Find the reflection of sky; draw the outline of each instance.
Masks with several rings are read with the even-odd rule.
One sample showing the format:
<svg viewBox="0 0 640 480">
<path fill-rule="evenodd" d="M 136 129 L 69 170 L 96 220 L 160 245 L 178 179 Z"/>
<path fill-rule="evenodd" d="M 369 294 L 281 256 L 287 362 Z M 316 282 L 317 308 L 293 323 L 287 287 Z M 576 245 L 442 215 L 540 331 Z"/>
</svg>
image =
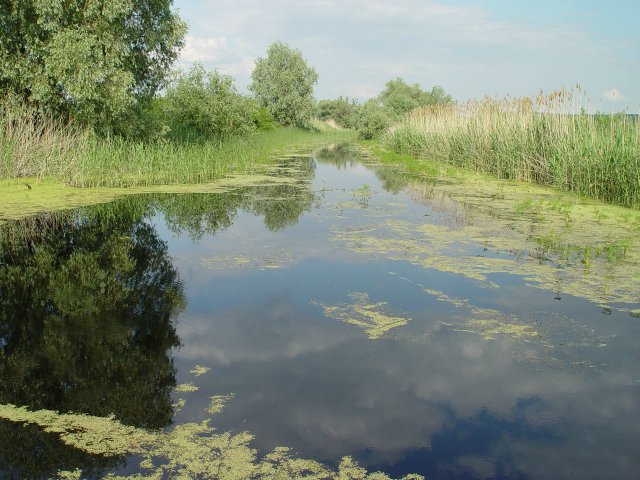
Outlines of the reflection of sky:
<svg viewBox="0 0 640 480">
<path fill-rule="evenodd" d="M 640 461 L 636 456 L 640 427 L 635 420 L 640 410 L 640 358 L 634 340 L 640 337 L 639 325 L 618 312 L 604 318 L 593 304 L 568 296 L 558 303 L 549 292 L 523 286 L 518 279 L 506 274 L 492 279 L 502 286 L 491 290 L 456 275 L 440 273 L 401 262 L 357 256 L 329 238 L 332 225 L 351 226 L 376 223 L 372 212 L 387 210 L 409 220 L 426 221 L 427 206 L 413 205 L 406 196 L 385 193 L 375 175 L 362 167 L 337 171 L 333 166 L 319 164 L 313 189 L 327 188 L 320 205 L 304 215 L 297 224 L 275 234 L 267 231 L 260 218 L 241 212 L 232 228 L 201 240 L 197 248 L 187 237 L 168 237 L 170 251 L 185 282 L 189 304 L 177 324 L 183 346 L 176 352 L 179 381 L 193 381 L 202 387 L 198 393 L 181 394 L 188 402 L 175 421 L 202 418 L 210 395 L 236 393 L 215 425 L 222 430 L 247 430 L 256 435 L 255 445 L 264 452 L 278 445 L 289 446 L 302 455 L 336 464 L 342 455 L 352 455 L 371 468 L 381 468 L 396 475 L 419 471 L 431 478 L 632 478 L 640 472 Z M 536 322 L 544 338 L 524 343 L 507 337 L 489 341 L 474 333 L 457 331 L 449 325 L 459 312 L 456 308 L 424 293 L 420 285 L 471 301 L 475 305 Z M 312 300 L 334 305 L 346 301 L 350 291 L 368 292 L 372 302 L 386 301 L 389 314 L 411 318 L 407 326 L 395 329 L 378 341 L 370 341 L 360 329 L 325 317 Z M 258 257 L 282 250 L 289 254 L 279 269 L 233 266 L 223 270 L 201 268 L 200 258 L 232 254 Z M 372 193 L 367 206 L 360 206 L 352 191 L 367 183 Z M 196 364 L 211 366 L 213 371 L 195 379 L 187 372 Z"/>
</svg>

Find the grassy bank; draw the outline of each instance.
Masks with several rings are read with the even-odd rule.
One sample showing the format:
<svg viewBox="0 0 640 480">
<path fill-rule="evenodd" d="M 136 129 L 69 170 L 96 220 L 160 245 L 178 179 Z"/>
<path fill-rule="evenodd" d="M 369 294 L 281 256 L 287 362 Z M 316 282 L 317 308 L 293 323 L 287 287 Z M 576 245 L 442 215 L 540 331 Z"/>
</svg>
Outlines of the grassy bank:
<svg viewBox="0 0 640 480">
<path fill-rule="evenodd" d="M 577 90 L 535 98 L 472 101 L 462 105 L 454 104 L 416 109 L 388 131 L 382 138 L 382 144 L 397 153 L 434 160 L 507 179 L 531 182 L 575 192 L 603 201 L 638 208 L 640 204 L 640 126 L 638 121 L 622 115 L 614 116 L 573 114 L 582 103 Z"/>
<path fill-rule="evenodd" d="M 0 179 L 27 178 L 48 179 L 76 187 L 122 187 L 202 183 L 214 181 L 230 174 L 246 173 L 256 166 L 272 162 L 274 157 L 286 154 L 300 147 L 347 140 L 353 136 L 350 132 L 328 129 L 324 131 L 311 131 L 295 128 L 281 128 L 245 136 L 232 137 L 220 142 L 202 141 L 188 143 L 167 141 L 137 142 L 116 138 L 99 138 L 89 132 L 49 119 L 34 121 L 32 117 L 15 111 L 0 111 Z"/>
</svg>

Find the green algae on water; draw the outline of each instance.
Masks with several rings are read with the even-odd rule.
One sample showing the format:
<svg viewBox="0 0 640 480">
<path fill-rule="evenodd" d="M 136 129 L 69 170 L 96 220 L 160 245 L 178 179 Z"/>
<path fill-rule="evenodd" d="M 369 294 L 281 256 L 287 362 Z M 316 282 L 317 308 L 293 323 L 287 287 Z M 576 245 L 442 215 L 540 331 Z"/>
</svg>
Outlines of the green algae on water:
<svg viewBox="0 0 640 480">
<path fill-rule="evenodd" d="M 63 443 L 91 454 L 115 457 L 137 455 L 141 460 L 139 464 L 140 473 L 129 475 L 108 474 L 105 478 L 112 480 L 134 480 L 171 478 L 176 479 L 213 478 L 226 480 L 265 479 L 282 479 L 291 478 L 325 480 L 334 479 L 391 480 L 388 476 L 379 472 L 369 473 L 349 457 L 343 457 L 336 472 L 314 460 L 295 457 L 289 448 L 279 446 L 261 459 L 257 457 L 257 452 L 250 444 L 254 437 L 248 432 L 233 434 L 229 432 L 218 432 L 211 424 L 211 420 L 177 425 L 172 430 L 152 433 L 139 428 L 125 426 L 112 417 L 95 417 L 87 415 L 65 414 L 47 410 L 31 411 L 25 408 L 12 405 L 0 405 L 0 418 L 17 423 L 26 423 L 36 425 L 46 431 L 57 435 Z M 58 480 L 79 480 L 83 478 L 80 470 L 57 472 Z M 424 478 L 419 475 L 406 475 L 403 480 L 418 480 Z"/>
<path fill-rule="evenodd" d="M 196 377 L 203 375 L 210 371 L 211 369 L 212 368 L 200 365 L 195 365 L 193 369 L 189 372 L 192 374 Z"/>
<path fill-rule="evenodd" d="M 352 325 L 362 328 L 370 339 L 377 339 L 392 329 L 406 325 L 410 319 L 402 317 L 390 316 L 384 312 L 387 302 L 370 303 L 368 294 L 364 292 L 351 292 L 349 295 L 352 301 L 333 306 L 314 301 L 312 303 L 321 307 L 325 316 Z"/>
<path fill-rule="evenodd" d="M 232 192 L 240 188 L 284 185 L 303 188 L 298 178 L 277 175 L 278 170 L 271 172 L 240 175 L 230 175 L 215 182 L 195 184 L 157 185 L 130 187 L 104 187 L 82 188 L 71 187 L 56 181 L 32 179 L 20 179 L 0 180 L 0 223 L 10 220 L 15 220 L 39 213 L 70 209 L 78 207 L 110 202 L 122 196 L 129 195 L 157 193 L 223 193 Z M 27 182 L 31 188 L 26 187 Z"/>
<path fill-rule="evenodd" d="M 214 415 L 222 412 L 227 402 L 231 400 L 235 397 L 235 394 L 230 394 L 226 395 L 218 395 L 210 397 L 210 404 L 207 410 L 208 413 Z"/>
<path fill-rule="evenodd" d="M 194 392 L 199 390 L 199 387 L 195 385 L 192 383 L 184 383 L 175 387 L 175 391 L 180 392 Z"/>
<path fill-rule="evenodd" d="M 199 262 L 202 267 L 212 270 L 220 270 L 227 271 L 233 269 L 255 269 L 259 270 L 268 269 L 278 269 L 284 267 L 292 262 L 292 258 L 290 254 L 283 249 L 273 250 L 269 249 L 264 252 L 254 250 L 245 252 L 231 252 L 225 255 L 221 255 L 205 258 L 201 258 Z"/>
</svg>

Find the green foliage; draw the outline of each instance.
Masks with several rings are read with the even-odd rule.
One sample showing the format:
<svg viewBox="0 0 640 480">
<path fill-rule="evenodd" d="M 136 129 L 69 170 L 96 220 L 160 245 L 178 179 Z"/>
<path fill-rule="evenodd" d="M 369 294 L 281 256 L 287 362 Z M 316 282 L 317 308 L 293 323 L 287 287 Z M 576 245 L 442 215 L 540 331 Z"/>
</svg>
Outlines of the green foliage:
<svg viewBox="0 0 640 480">
<path fill-rule="evenodd" d="M 314 69 L 308 66 L 300 51 L 280 42 L 276 42 L 269 47 L 266 58 L 258 58 L 252 76 L 252 81 L 249 88 L 255 95 L 260 105 L 267 108 L 279 125 L 305 127 L 313 114 L 315 103 L 313 96 L 313 86 L 317 83 L 318 75 Z"/>
<path fill-rule="evenodd" d="M 346 128 L 354 128 L 356 121 L 356 116 L 360 106 L 354 99 L 339 97 L 338 99 L 330 100 L 319 100 L 316 107 L 316 116 L 322 120 L 333 120 L 340 126 Z"/>
<path fill-rule="evenodd" d="M 363 105 L 358 111 L 355 118 L 355 125 L 359 138 L 369 140 L 376 138 L 382 134 L 391 124 L 392 120 L 387 110 L 381 107 L 377 101 L 373 99 Z"/>
<path fill-rule="evenodd" d="M 182 44 L 186 26 L 171 9 L 172 0 L 93 0 L 89 1 L 39 0 L 7 0 L 0 3 L 0 96 L 12 95 L 41 112 L 65 119 L 73 118 L 104 132 L 110 132 L 141 99 L 150 98 L 164 85 L 166 73 L 175 59 Z"/>
<path fill-rule="evenodd" d="M 258 107 L 253 114 L 253 120 L 255 125 L 257 129 L 262 131 L 269 130 L 273 130 L 275 127 L 275 121 L 273 115 L 264 107 Z"/>
<path fill-rule="evenodd" d="M 450 95 L 446 94 L 442 87 L 434 86 L 431 91 L 423 91 L 421 87 L 417 84 L 409 85 L 402 79 L 398 77 L 386 83 L 385 90 L 380 94 L 378 98 L 383 108 L 389 112 L 391 116 L 398 117 L 420 106 L 451 103 L 452 99 Z"/>
<path fill-rule="evenodd" d="M 185 139 L 193 139 L 206 138 L 218 140 L 231 135 L 248 133 L 256 129 L 253 119 L 254 113 L 258 108 L 252 100 L 238 93 L 232 77 L 215 72 L 208 72 L 201 64 L 197 63 L 187 72 L 180 72 L 170 84 L 167 90 L 164 107 L 171 134 L 174 138 Z"/>
<path fill-rule="evenodd" d="M 383 142 L 387 147 L 399 153 L 432 159 L 507 179 L 531 182 L 579 193 L 600 200 L 636 208 L 640 205 L 640 123 L 625 115 L 606 115 L 572 114 L 579 91 L 563 91 L 536 98 L 523 98 L 487 99 L 459 104 L 438 105 L 419 108 L 406 115 L 385 134 Z"/>
<path fill-rule="evenodd" d="M 77 187 L 128 187 L 150 185 L 192 184 L 215 181 L 231 174 L 252 173 L 258 165 L 274 163 L 273 157 L 298 148 L 350 140 L 353 136 L 352 132 L 332 130 L 317 132 L 294 128 L 281 128 L 252 135 L 223 138 L 218 141 L 179 142 L 166 140 L 151 142 L 133 141 L 114 136 L 102 138 L 67 124 L 44 117 L 34 123 L 29 111 L 0 109 L 0 178 L 16 178 L 35 177 L 40 180 L 46 178 Z M 79 197 L 79 192 L 50 187 L 48 192 L 59 197 Z M 164 110 L 161 98 L 150 103 L 154 108 Z M 5 193 L 9 203 L 15 202 L 15 193 Z M 34 187 L 33 195 L 37 196 L 41 190 Z M 0 204 L 4 201 L 0 190 Z"/>
</svg>

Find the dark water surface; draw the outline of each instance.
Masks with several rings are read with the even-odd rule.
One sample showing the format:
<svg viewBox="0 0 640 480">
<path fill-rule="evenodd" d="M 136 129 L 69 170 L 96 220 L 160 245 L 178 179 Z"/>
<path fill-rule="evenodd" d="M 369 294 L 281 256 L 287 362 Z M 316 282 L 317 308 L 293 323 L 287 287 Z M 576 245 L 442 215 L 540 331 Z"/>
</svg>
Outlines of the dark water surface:
<svg viewBox="0 0 640 480">
<path fill-rule="evenodd" d="M 227 193 L 128 197 L 111 204 L 60 214 L 44 215 L 5 226 L 0 237 L 0 403 L 101 416 L 111 415 L 128 425 L 156 430 L 205 419 L 212 396 L 227 396 L 225 409 L 214 416 L 214 427 L 223 432 L 247 431 L 256 437 L 250 444 L 262 454 L 287 445 L 300 457 L 318 460 L 334 468 L 348 454 L 370 471 L 380 470 L 394 477 L 417 472 L 431 479 L 546 478 L 640 478 L 640 298 L 633 282 L 608 299 L 594 296 L 621 285 L 617 272 L 624 254 L 603 260 L 580 257 L 511 233 L 512 219 L 495 218 L 495 238 L 513 239 L 513 250 L 496 240 L 478 241 L 472 234 L 487 222 L 474 208 L 443 195 L 420 193 L 419 183 L 392 169 L 377 168 L 350 147 L 328 149 L 284 162 L 276 173 L 290 179 L 279 185 L 241 187 Z M 111 471 L 130 475 L 138 470 L 136 458 L 94 456 L 64 445 L 57 436 L 35 426 L 0 420 L 0 478 L 51 478 L 60 469 L 82 468 L 86 476 L 102 477 Z M 609 276 L 590 273 L 600 260 Z M 575 279 L 576 267 L 586 278 Z"/>
</svg>

